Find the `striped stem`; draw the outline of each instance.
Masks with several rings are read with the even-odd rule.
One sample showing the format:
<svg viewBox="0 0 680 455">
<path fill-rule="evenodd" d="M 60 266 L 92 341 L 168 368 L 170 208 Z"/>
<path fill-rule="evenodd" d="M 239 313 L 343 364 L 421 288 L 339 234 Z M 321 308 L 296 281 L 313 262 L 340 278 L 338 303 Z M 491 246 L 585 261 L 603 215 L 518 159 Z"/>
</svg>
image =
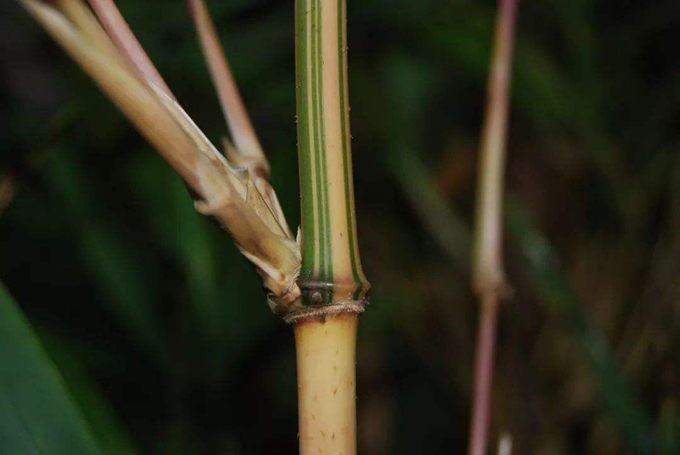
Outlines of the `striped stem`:
<svg viewBox="0 0 680 455">
<path fill-rule="evenodd" d="M 298 145 L 302 212 L 302 267 L 299 280 L 303 293 L 303 305 L 331 304 L 349 300 L 357 301 L 363 299 L 369 287 L 361 267 L 357 242 L 351 159 L 347 81 L 346 13 L 345 0 L 296 0 L 296 49 Z"/>
<path fill-rule="evenodd" d="M 302 309 L 293 313 L 294 317 L 286 320 L 294 322 L 297 356 L 300 455 L 330 454 L 351 455 L 356 454 L 355 352 L 358 315 L 362 310 L 369 285 L 363 273 L 358 252 L 352 176 L 347 85 L 346 0 L 296 0 L 296 54 L 298 146 L 300 175 L 302 222 L 301 240 L 302 262 L 298 284 L 302 292 Z"/>
</svg>

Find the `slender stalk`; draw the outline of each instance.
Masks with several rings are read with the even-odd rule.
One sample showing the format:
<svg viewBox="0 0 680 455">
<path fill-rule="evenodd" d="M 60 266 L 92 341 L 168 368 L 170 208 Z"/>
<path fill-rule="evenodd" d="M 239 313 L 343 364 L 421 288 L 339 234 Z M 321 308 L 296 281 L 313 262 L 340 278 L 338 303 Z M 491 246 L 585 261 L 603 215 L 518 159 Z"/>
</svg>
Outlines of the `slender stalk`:
<svg viewBox="0 0 680 455">
<path fill-rule="evenodd" d="M 362 271 L 357 242 L 352 176 L 347 85 L 346 8 L 345 0 L 296 0 L 296 56 L 298 141 L 302 218 L 301 234 L 302 264 L 298 282 L 302 293 L 302 308 L 286 316 L 286 320 L 293 321 L 298 353 L 300 453 L 308 455 L 325 453 L 352 455 L 356 452 L 355 387 L 355 349 L 358 314 L 363 310 L 369 285 Z"/>
<path fill-rule="evenodd" d="M 475 371 L 473 405 L 473 411 L 471 419 L 469 450 L 470 455 L 482 455 L 486 453 L 490 415 L 491 390 L 493 373 L 498 307 L 498 299 L 495 294 L 489 293 L 484 295 L 480 312 L 477 340 L 477 348 L 475 363 Z"/>
<path fill-rule="evenodd" d="M 202 49 L 209 67 L 210 73 L 217 91 L 221 107 L 231 134 L 235 147 L 227 147 L 228 158 L 233 162 L 248 168 L 254 174 L 266 179 L 269 175 L 270 168 L 240 94 L 221 45 L 216 30 L 203 0 L 186 0 L 200 39 Z M 229 154 L 232 150 L 236 152 Z"/>
<path fill-rule="evenodd" d="M 488 84 L 487 105 L 481 138 L 478 187 L 477 188 L 478 199 L 476 208 L 475 233 L 472 256 L 472 286 L 480 301 L 480 313 L 475 365 L 474 388 L 469 446 L 469 455 L 484 455 L 487 450 L 490 415 L 490 408 L 497 319 L 499 301 L 508 291 L 502 261 L 502 212 L 510 77 L 515 19 L 518 0 L 499 0 L 494 47 Z"/>
<path fill-rule="evenodd" d="M 92 8 L 99 18 L 104 28 L 123 55 L 136 70 L 145 78 L 158 87 L 169 96 L 174 99 L 174 96 L 164 80 L 140 44 L 122 15 L 116 6 L 113 0 L 88 0 Z"/>
</svg>

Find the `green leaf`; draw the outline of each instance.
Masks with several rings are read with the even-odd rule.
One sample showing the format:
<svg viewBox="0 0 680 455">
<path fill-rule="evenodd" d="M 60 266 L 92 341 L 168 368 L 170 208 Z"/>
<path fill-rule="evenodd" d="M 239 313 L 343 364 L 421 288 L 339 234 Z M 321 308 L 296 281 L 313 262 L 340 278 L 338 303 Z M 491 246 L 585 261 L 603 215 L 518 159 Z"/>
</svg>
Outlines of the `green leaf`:
<svg viewBox="0 0 680 455">
<path fill-rule="evenodd" d="M 83 263 L 87 269 L 91 278 L 104 293 L 107 308 L 116 319 L 131 335 L 148 354 L 152 358 L 163 364 L 168 363 L 164 346 L 162 328 L 153 303 L 157 298 L 153 285 L 153 261 L 146 258 L 130 242 L 114 219 L 106 219 L 111 215 L 105 210 L 101 209 L 102 203 L 96 199 L 96 187 L 88 180 L 86 171 L 80 166 L 78 160 L 61 149 L 49 162 L 46 171 L 46 178 L 52 191 L 58 195 L 61 206 L 71 221 L 78 240 L 78 245 Z"/>
<path fill-rule="evenodd" d="M 201 340 L 205 346 L 200 350 L 210 357 L 210 367 L 225 357 L 228 346 L 228 335 L 225 322 L 227 318 L 219 288 L 220 281 L 230 277 L 220 277 L 219 262 L 219 244 L 226 239 L 228 245 L 229 240 L 221 229 L 211 224 L 211 220 L 196 211 L 192 200 L 181 180 L 174 175 L 167 165 L 153 155 L 140 153 L 139 157 L 131 168 L 131 178 L 139 198 L 142 202 L 155 238 L 173 257 L 182 270 L 187 290 L 186 298 L 190 303 Z M 156 197 L 159 194 L 165 194 L 163 198 Z"/>
<path fill-rule="evenodd" d="M 92 433 L 98 442 L 104 455 L 136 455 L 140 452 L 124 424 L 120 419 L 112 405 L 98 384 L 94 381 L 86 368 L 82 363 L 72 342 L 36 328 L 45 349 L 62 375 L 66 386 L 73 400 L 82 412 L 83 417 L 87 421 Z"/>
<path fill-rule="evenodd" d="M 654 443 L 651 419 L 629 380 L 619 365 L 604 335 L 592 321 L 572 287 L 563 276 L 561 269 L 551 247 L 537 227 L 529 211 L 516 198 L 512 197 L 508 200 L 507 219 L 509 233 L 528 261 L 539 294 L 543 297 L 548 309 L 552 311 L 568 324 L 574 338 L 581 346 L 588 358 L 599 387 L 599 398 L 610 416 L 617 424 L 622 434 L 637 453 L 644 454 L 653 453 Z"/>
<path fill-rule="evenodd" d="M 85 422 L 67 392 L 62 378 L 40 345 L 32 329 L 4 286 L 0 283 L 0 453 L 23 455 L 41 454 L 60 455 L 102 455 Z"/>
</svg>

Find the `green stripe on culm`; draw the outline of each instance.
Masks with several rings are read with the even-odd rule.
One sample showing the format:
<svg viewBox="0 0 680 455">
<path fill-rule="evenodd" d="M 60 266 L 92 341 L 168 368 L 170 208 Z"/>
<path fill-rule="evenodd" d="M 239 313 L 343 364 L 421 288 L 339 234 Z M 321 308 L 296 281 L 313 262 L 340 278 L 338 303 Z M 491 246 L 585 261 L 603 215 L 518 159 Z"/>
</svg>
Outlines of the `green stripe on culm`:
<svg viewBox="0 0 680 455">
<path fill-rule="evenodd" d="M 313 192 L 314 184 L 312 180 L 311 145 L 309 139 L 310 118 L 308 109 L 309 83 L 307 76 L 307 52 L 309 44 L 306 23 L 308 4 L 308 0 L 296 0 L 296 12 L 297 66 L 296 70 L 298 91 L 297 102 L 297 115 L 300 181 L 302 211 L 301 215 L 303 232 L 302 239 L 302 261 L 301 280 L 308 280 L 312 278 L 316 254 L 316 247 L 313 234 L 315 229 Z M 306 230 L 312 230 L 311 234 Z"/>
<path fill-rule="evenodd" d="M 311 125 L 313 138 L 313 148 L 315 175 L 314 182 L 316 190 L 316 209 L 314 213 L 314 220 L 316 232 L 318 233 L 319 239 L 318 245 L 316 245 L 318 256 L 315 253 L 314 260 L 314 265 L 318 264 L 319 270 L 319 275 L 316 279 L 321 279 L 324 272 L 324 264 L 326 240 L 325 237 L 326 232 L 322 223 L 323 218 L 322 214 L 324 201 L 323 196 L 324 187 L 322 178 L 321 141 L 319 135 L 320 130 L 319 126 L 318 83 L 319 76 L 318 53 L 318 38 L 314 31 L 318 29 L 319 25 L 317 21 L 318 1 L 313 0 L 311 10 L 311 25 L 309 30 L 306 31 L 307 39 L 311 41 L 311 56 L 312 62 L 311 66 L 312 88 L 312 121 Z"/>
<path fill-rule="evenodd" d="M 323 282 L 333 283 L 332 250 L 332 243 L 330 213 L 330 203 L 328 177 L 327 156 L 325 122 L 324 98 L 323 93 L 324 88 L 323 75 L 323 0 L 318 0 L 317 17 L 317 26 L 316 30 L 317 38 L 317 62 L 320 76 L 318 83 L 318 99 L 320 110 L 320 129 L 321 145 L 323 189 L 324 201 L 322 214 L 323 218 L 322 223 L 324 227 L 325 235 L 325 254 L 323 263 L 325 267 L 320 279 Z M 329 292 L 328 299 L 332 299 L 332 288 Z"/>
<path fill-rule="evenodd" d="M 317 303 L 319 294 L 312 291 L 321 287 L 325 302 L 347 298 L 362 298 L 369 286 L 363 277 L 356 242 L 352 181 L 347 100 L 345 46 L 345 0 L 298 0 L 298 6 L 296 10 L 298 94 L 298 129 L 302 196 L 303 256 L 299 283 L 302 288 L 308 290 L 303 298 L 308 305 L 310 297 Z M 338 109 L 333 103 L 332 112 L 325 111 L 325 106 L 331 107 L 325 97 L 331 94 L 338 97 Z M 349 260 L 340 269 L 332 248 L 340 249 L 340 256 Z M 324 17 L 329 18 L 331 29 L 324 29 Z M 331 216 L 339 208 L 338 220 Z M 337 61 L 339 74 L 334 73 Z M 339 285 L 343 290 L 342 294 L 337 292 Z M 332 163 L 339 163 L 334 167 L 329 167 Z"/>
<path fill-rule="evenodd" d="M 337 26 L 339 35 L 338 42 L 338 52 L 339 90 L 341 100 L 340 105 L 340 116 L 343 151 L 343 167 L 346 217 L 350 258 L 352 273 L 355 283 L 359 286 L 363 284 L 359 276 L 357 264 L 354 227 L 352 221 L 353 208 L 351 202 L 351 186 L 354 182 L 350 181 L 349 172 L 349 136 L 347 132 L 347 113 L 345 109 L 347 96 L 345 89 L 346 85 L 344 70 L 345 64 L 344 48 L 346 43 L 345 14 L 343 7 L 345 0 L 338 0 L 338 22 Z"/>
</svg>

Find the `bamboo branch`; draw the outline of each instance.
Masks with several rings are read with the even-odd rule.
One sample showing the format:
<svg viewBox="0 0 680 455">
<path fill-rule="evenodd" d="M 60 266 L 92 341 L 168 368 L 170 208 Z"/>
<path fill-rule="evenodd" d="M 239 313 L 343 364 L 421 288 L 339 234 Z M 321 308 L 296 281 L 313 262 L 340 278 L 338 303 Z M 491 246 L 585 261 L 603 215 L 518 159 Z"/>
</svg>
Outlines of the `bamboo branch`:
<svg viewBox="0 0 680 455">
<path fill-rule="evenodd" d="M 63 14 L 76 26 L 86 39 L 98 48 L 102 53 L 122 64 L 119 51 L 112 42 L 108 34 L 94 16 L 92 11 L 82 1 L 66 0 L 56 0 L 55 3 Z"/>
<path fill-rule="evenodd" d="M 486 455 L 488 440 L 488 430 L 490 418 L 491 396 L 496 336 L 496 330 L 498 311 L 498 298 L 496 294 L 489 293 L 482 294 L 476 345 L 474 389 L 470 430 L 469 455 Z"/>
<path fill-rule="evenodd" d="M 472 286 L 480 301 L 480 312 L 475 367 L 474 391 L 470 432 L 469 455 L 484 455 L 487 449 L 490 414 L 490 408 L 497 319 L 499 300 L 509 292 L 502 264 L 502 208 L 506 151 L 506 141 L 512 53 L 517 0 L 499 0 L 494 47 L 488 84 L 487 105 L 481 139 L 475 229 L 472 256 Z"/>
<path fill-rule="evenodd" d="M 502 203 L 503 199 L 509 93 L 511 63 L 514 29 L 514 24 L 517 0 L 499 0 L 499 8 L 496 23 L 496 33 L 488 83 L 487 106 L 481 136 L 478 185 L 477 190 L 478 197 L 475 215 L 475 236 L 472 255 L 473 261 L 473 289 L 478 293 L 502 291 L 505 283 L 502 261 Z"/>
<path fill-rule="evenodd" d="M 131 30 L 129 26 L 116 6 L 113 0 L 88 0 L 99 19 L 119 50 L 121 50 L 124 56 L 130 63 L 142 76 L 163 90 L 166 94 L 174 99 L 174 96 L 162 77 Z"/>
<path fill-rule="evenodd" d="M 131 63 L 129 57 L 141 58 L 141 53 L 134 50 L 136 39 L 120 30 L 130 30 L 116 18 L 109 23 L 109 33 L 119 37 L 116 41 L 109 38 L 103 31 L 93 15 L 84 10 L 80 0 L 59 0 L 54 7 L 39 0 L 19 0 L 22 4 L 121 110 L 160 154 L 178 173 L 197 196 L 196 207 L 199 212 L 213 216 L 234 239 L 241 252 L 254 264 L 263 281 L 271 309 L 277 313 L 285 312 L 299 305 L 300 291 L 296 282 L 300 266 L 300 253 L 286 222 L 274 191 L 265 180 L 241 168 L 235 168 L 219 153 L 176 101 L 168 89 L 148 73 L 154 66 L 150 63 Z M 105 18 L 116 17 L 114 5 L 108 0 L 104 0 Z"/>
<path fill-rule="evenodd" d="M 270 167 L 251 122 L 219 41 L 218 35 L 203 0 L 187 0 L 188 5 L 196 28 L 199 35 L 202 49 L 210 70 L 212 79 L 217 91 L 223 113 L 227 122 L 235 147 L 226 146 L 225 148 L 230 161 L 248 168 L 254 174 L 266 179 L 269 175 Z"/>
</svg>

